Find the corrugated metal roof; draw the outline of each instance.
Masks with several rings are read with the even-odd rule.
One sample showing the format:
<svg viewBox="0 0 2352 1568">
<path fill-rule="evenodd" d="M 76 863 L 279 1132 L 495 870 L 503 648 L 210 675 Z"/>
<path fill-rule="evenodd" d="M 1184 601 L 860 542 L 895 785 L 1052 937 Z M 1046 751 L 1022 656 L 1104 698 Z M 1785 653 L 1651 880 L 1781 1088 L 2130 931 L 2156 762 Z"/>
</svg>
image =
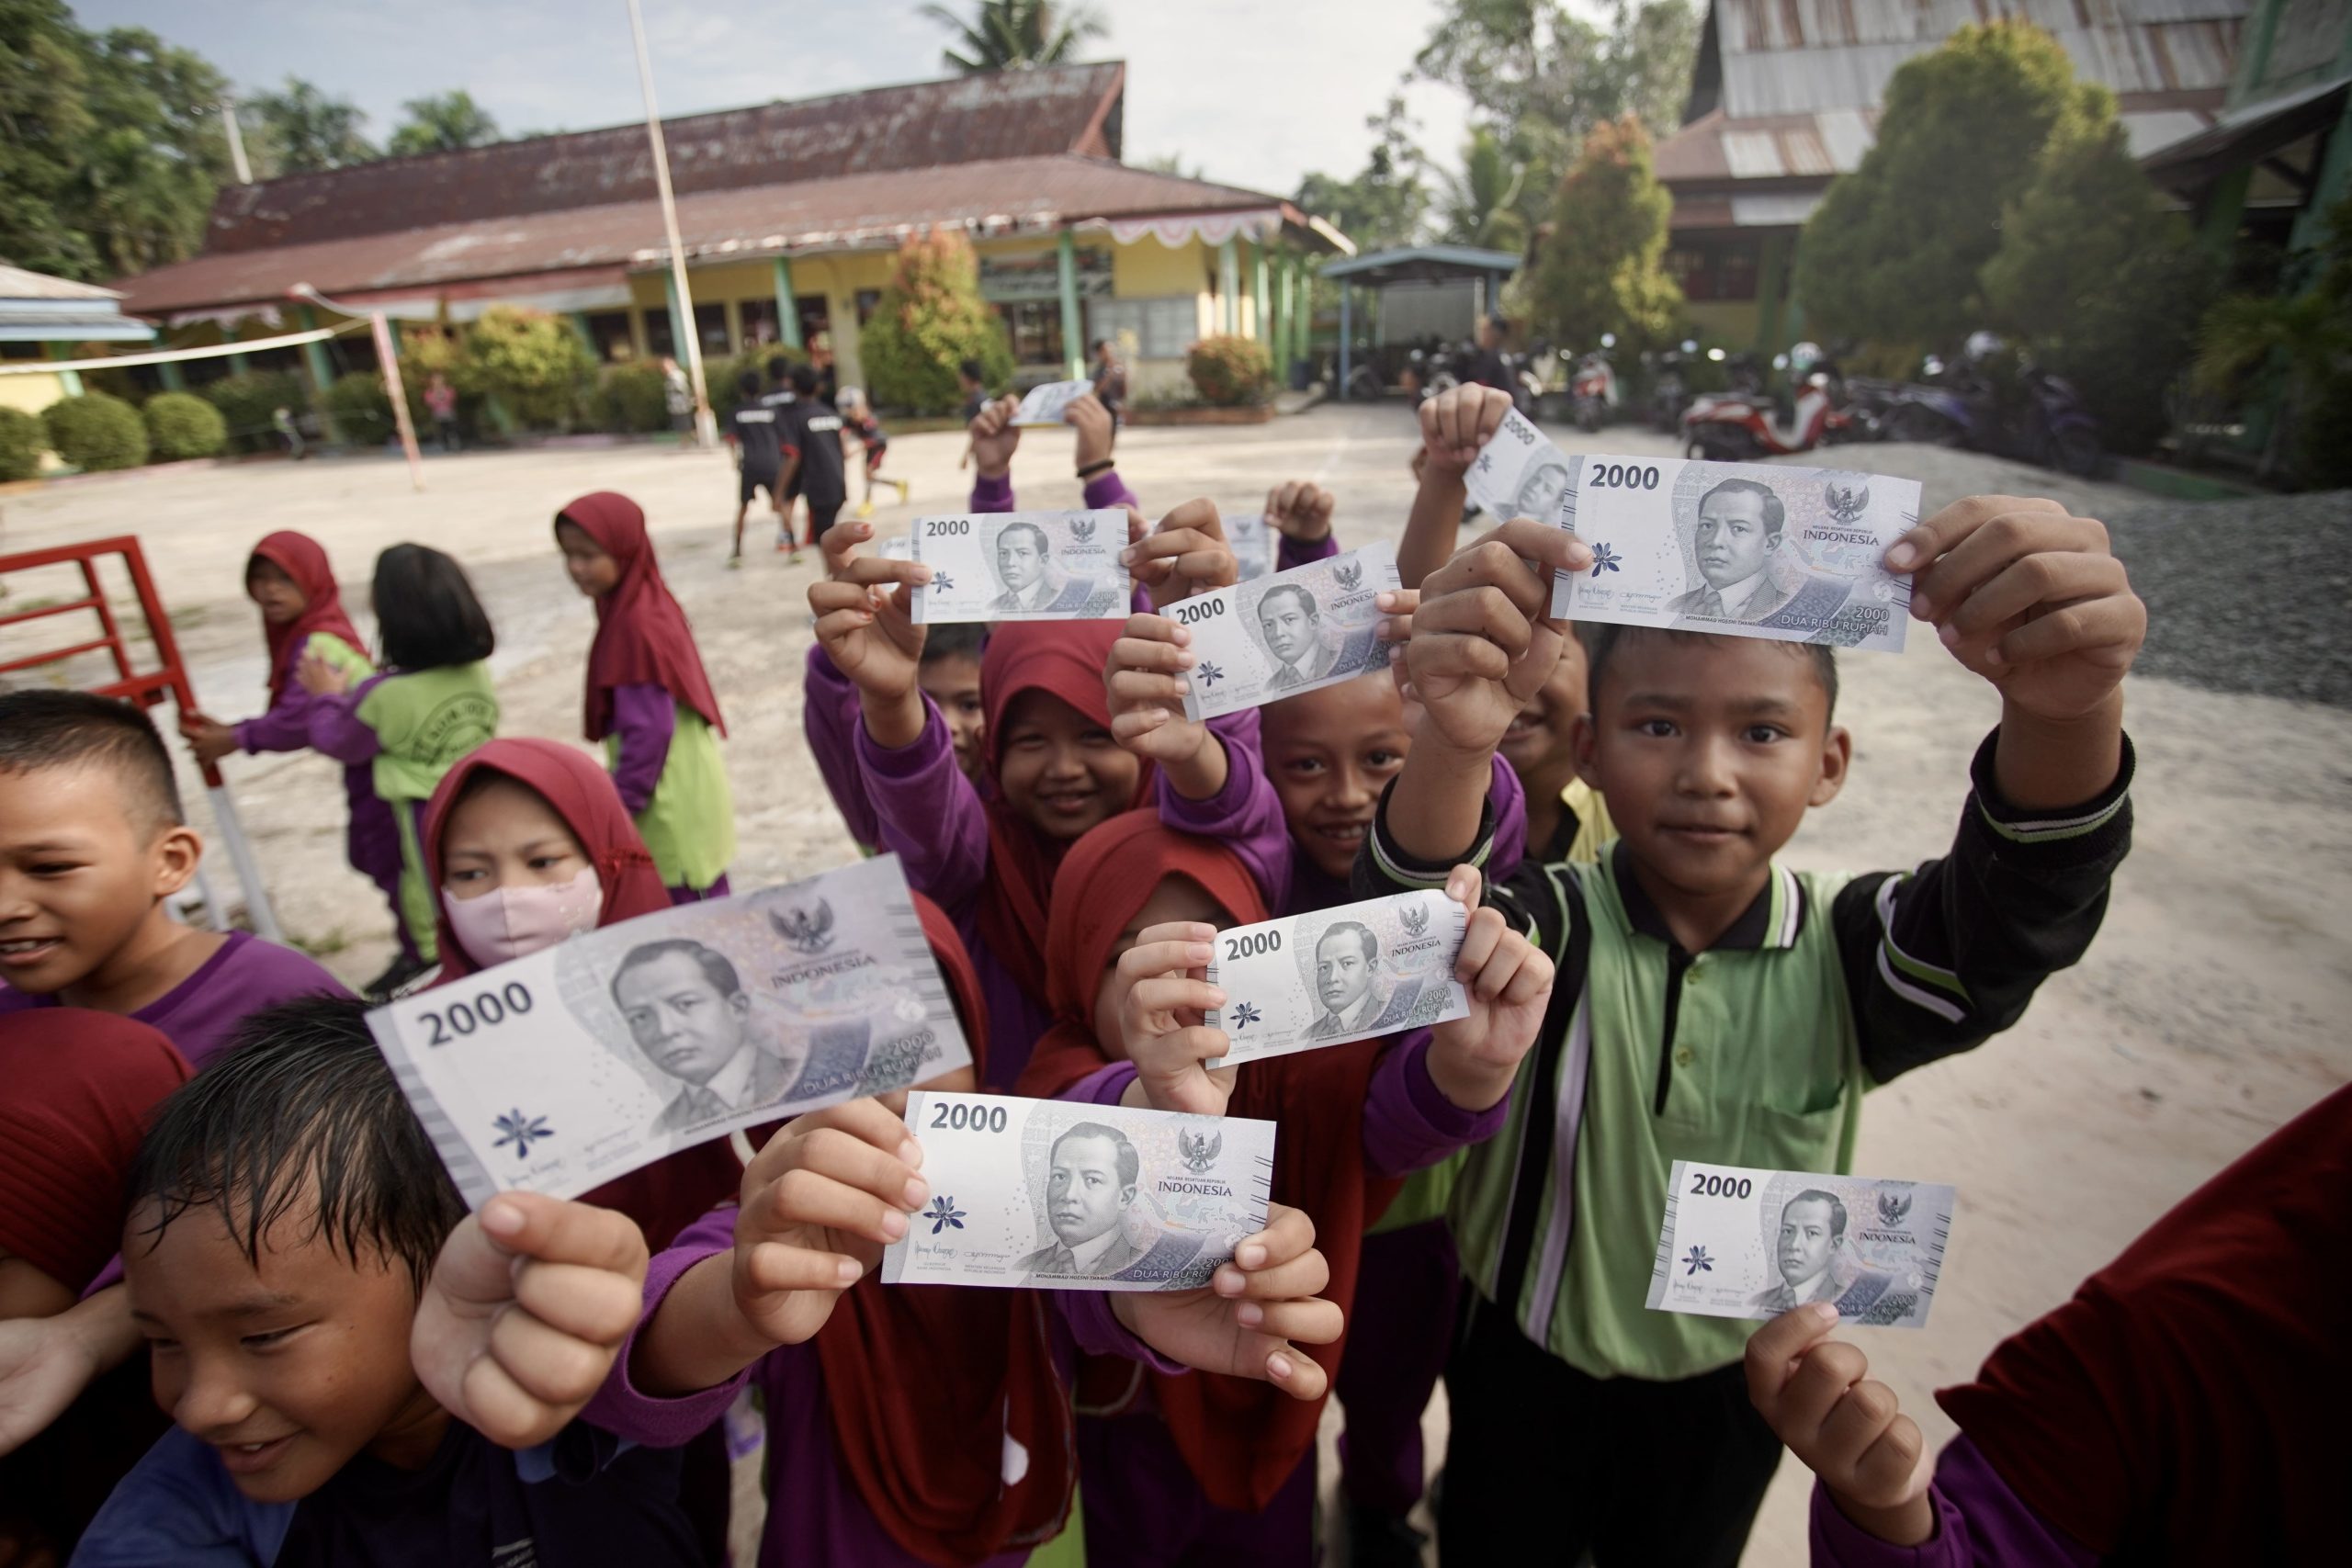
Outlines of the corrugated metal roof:
<svg viewBox="0 0 2352 1568">
<path fill-rule="evenodd" d="M 120 297 L 115 290 L 64 279 L 9 265 L 0 265 L 0 299 L 100 300 L 110 300 Z"/>
<path fill-rule="evenodd" d="M 1109 62 L 989 73 L 876 89 L 664 120 L 673 187 L 681 197 L 854 175 L 880 175 L 971 163 L 1069 153 L 1118 157 L 1125 64 Z M 646 130 L 635 124 L 399 159 L 224 188 L 216 200 L 208 232 L 208 254 L 411 231 L 430 224 L 503 220 L 655 198 L 656 186 Z"/>
<path fill-rule="evenodd" d="M 1280 209 L 1282 199 L 1266 194 L 1127 167 L 1103 159 L 1065 154 L 831 177 L 679 196 L 681 238 L 691 260 L 888 245 L 931 223 L 967 227 L 981 234 L 1045 231 L 1088 220 Z M 212 253 L 120 281 L 126 309 L 147 316 L 281 299 L 295 282 L 307 282 L 329 296 L 650 263 L 666 253 L 658 202 L 647 199 L 547 212 L 503 216 L 266 249 Z"/>
</svg>

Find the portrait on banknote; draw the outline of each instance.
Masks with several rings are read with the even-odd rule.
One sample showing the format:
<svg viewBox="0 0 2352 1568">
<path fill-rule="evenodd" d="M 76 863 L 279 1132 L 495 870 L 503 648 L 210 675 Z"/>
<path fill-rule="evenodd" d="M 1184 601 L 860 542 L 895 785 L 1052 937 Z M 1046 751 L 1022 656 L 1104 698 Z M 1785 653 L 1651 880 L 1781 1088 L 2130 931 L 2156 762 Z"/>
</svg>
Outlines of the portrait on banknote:
<svg viewBox="0 0 2352 1568">
<path fill-rule="evenodd" d="M 1425 975 L 1397 972 L 1402 954 L 1394 931 L 1386 945 L 1370 923 L 1355 919 L 1339 919 L 1317 929 L 1302 920 L 1313 941 L 1300 945 L 1311 992 L 1322 1010 L 1307 1034 L 1314 1039 L 1354 1038 L 1412 1027 L 1443 1008 L 1446 999 L 1443 986 L 1430 987 Z M 1420 913 L 1409 907 L 1399 911 L 1400 919 Z"/>
<path fill-rule="evenodd" d="M 1149 1253 L 1159 1230 L 1134 1211 L 1141 1177 L 1141 1157 L 1131 1141 L 1116 1128 L 1090 1121 L 1066 1128 L 1049 1147 L 1043 1175 L 1046 1223 L 1053 1239 L 1021 1260 L 1019 1267 L 1029 1273 L 1050 1277 L 1114 1279 Z"/>
<path fill-rule="evenodd" d="M 1337 579 L 1313 587 L 1298 581 L 1278 582 L 1256 593 L 1245 589 L 1240 597 L 1245 626 L 1251 629 L 1274 669 L 1268 686 L 1276 691 L 1295 691 L 1319 681 L 1338 671 L 1354 673 L 1371 661 L 1377 640 L 1376 623 L 1370 620 L 1370 593 L 1357 596 L 1363 601 L 1336 606 L 1341 613 L 1326 618 L 1326 598 L 1335 587 L 1343 592 L 1353 585 Z"/>
<path fill-rule="evenodd" d="M 1494 519 L 1502 523 L 1515 517 L 1527 517 L 1547 522 L 1556 520 L 1563 497 L 1568 492 L 1575 479 L 1568 463 L 1548 445 L 1522 471 L 1507 514 Z"/>
<path fill-rule="evenodd" d="M 1013 523 L 998 533 L 990 568 L 1001 591 L 991 603 L 991 610 L 1001 615 L 1066 611 L 1075 614 L 1085 610 L 1098 589 L 1094 580 L 1066 572 L 1054 559 L 1051 541 L 1046 530 L 1033 523 Z"/>
<path fill-rule="evenodd" d="M 1893 1284 L 1890 1277 L 1863 1266 L 1848 1244 L 1849 1213 L 1839 1196 L 1815 1187 L 1795 1192 L 1781 1205 L 1773 1253 L 1780 1281 L 1752 1299 L 1760 1313 L 1774 1315 L 1814 1303 L 1835 1303 L 1842 1315 L 1863 1315 Z"/>
<path fill-rule="evenodd" d="M 1781 491 L 1802 489 L 1809 494 L 1797 500 L 1801 509 L 1827 487 L 1810 476 L 1789 485 L 1755 477 L 1715 478 L 1705 465 L 1689 465 L 1678 479 L 1673 504 L 1690 587 L 1663 608 L 1698 626 L 1726 621 L 1762 626 L 1818 626 L 1832 621 L 1853 590 L 1851 581 L 1810 573 L 1790 534 L 1790 501 Z"/>
</svg>

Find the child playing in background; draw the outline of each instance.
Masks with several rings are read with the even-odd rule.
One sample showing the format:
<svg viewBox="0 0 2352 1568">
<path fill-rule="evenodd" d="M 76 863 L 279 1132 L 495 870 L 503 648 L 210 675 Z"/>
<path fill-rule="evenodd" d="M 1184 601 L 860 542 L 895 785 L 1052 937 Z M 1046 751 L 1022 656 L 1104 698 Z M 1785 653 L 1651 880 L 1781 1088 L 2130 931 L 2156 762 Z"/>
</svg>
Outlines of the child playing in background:
<svg viewBox="0 0 2352 1568">
<path fill-rule="evenodd" d="M 864 453 L 865 493 L 856 513 L 859 519 L 870 517 L 874 510 L 873 491 L 888 446 L 888 438 L 860 388 L 842 388 L 838 396 L 838 409 L 846 434 L 858 439 Z M 904 505 L 910 498 L 910 486 L 902 479 L 881 479 L 898 489 L 899 503 Z"/>
<path fill-rule="evenodd" d="M 626 1447 L 570 1419 L 600 1382 L 634 1316 L 647 1250 L 624 1217 L 531 1194 L 502 1194 L 469 1217 L 353 1002 L 317 998 L 271 1009 L 248 1019 L 237 1045 L 164 1103 L 133 1165 L 121 1245 L 134 1318 L 151 1348 L 155 1397 L 177 1423 L 126 1478 L 83 1539 L 75 1562 L 103 1567 L 195 1562 L 304 1564 L 694 1563 L 693 1540 L 675 1500 L 675 1457 Z"/>
<path fill-rule="evenodd" d="M 738 376 L 739 404 L 730 417 L 726 439 L 737 451 L 739 473 L 739 511 L 734 522 L 729 567 L 739 566 L 742 556 L 742 532 L 749 507 L 760 490 L 767 491 L 772 510 L 781 512 L 783 504 L 779 492 L 780 453 L 777 410 L 765 404 L 760 398 L 761 385 L 757 372 L 746 368 Z"/>
<path fill-rule="evenodd" d="M 1498 1559 L 1539 1529 L 1565 1558 L 1591 1550 L 1600 1562 L 1735 1564 L 1780 1453 L 1780 1440 L 1744 1396 L 1741 1324 L 1643 1309 L 1674 1159 L 1800 1170 L 1849 1169 L 1863 1093 L 1904 1072 L 1977 1044 L 2016 1021 L 2042 979 L 2086 951 L 2129 840 L 2131 761 L 2119 685 L 2144 635 L 2145 616 L 2099 526 L 2048 502 L 1978 497 L 1948 507 L 1888 550 L 1887 570 L 1912 575 L 1912 611 L 2002 694 L 2001 726 L 1980 749 L 1951 852 L 1909 872 L 1855 876 L 1795 872 L 1774 860 L 1810 808 L 1833 800 L 1845 778 L 1851 739 L 1833 724 L 1836 665 L 1826 647 L 1646 628 L 1605 628 L 1590 652 L 1590 712 L 1575 724 L 1579 769 L 1601 792 L 1621 835 L 1597 865 L 1525 865 L 1495 897 L 1558 961 L 1562 974 L 1536 1060 L 1519 1080 L 1505 1132 L 1471 1155 L 1453 1201 L 1453 1231 L 1476 1295 L 1447 1374 L 1452 1426 L 1439 1531 L 1449 1553 Z M 1567 631 L 1546 616 L 1554 570 L 1589 569 L 1590 549 L 1549 521 L 1513 519 L 1424 581 L 1407 660 L 1424 715 L 1355 871 L 1363 896 L 1429 886 L 1479 851 L 1489 753 L 1555 667 Z"/>
<path fill-rule="evenodd" d="M 324 549 L 306 535 L 282 530 L 266 536 L 255 546 L 246 567 L 245 590 L 260 609 L 267 653 L 268 708 L 262 716 L 231 726 L 194 714 L 183 718 L 181 730 L 198 766 L 209 766 L 235 750 L 253 754 L 309 749 L 307 714 L 311 700 L 296 677 L 304 655 L 314 650 L 355 683 L 374 673 L 360 636 L 343 609 L 340 591 Z M 347 862 L 380 887 L 391 908 L 400 950 L 386 971 L 364 987 L 368 995 L 390 995 L 427 967 L 402 917 L 400 890 L 401 862 L 399 831 L 390 810 L 375 793 L 370 764 L 346 764 L 345 779 L 349 815 L 346 840 Z"/>
<path fill-rule="evenodd" d="M 166 903 L 194 876 L 203 845 L 185 821 L 168 752 L 147 715 L 124 702 L 75 691 L 26 690 L 0 694 L 0 1014 L 62 1005 L 122 1015 L 159 1030 L 195 1067 L 209 1063 L 244 1013 L 292 997 L 344 992 L 333 976 L 305 955 L 240 931 L 219 932 L 182 924 Z"/>
<path fill-rule="evenodd" d="M 305 655 L 297 670 L 299 682 L 316 699 L 305 715 L 312 747 L 349 766 L 369 764 L 376 795 L 390 809 L 398 830 L 401 862 L 401 908 L 412 942 L 426 963 L 437 959 L 435 899 L 421 855 L 422 813 L 444 773 L 462 756 L 492 737 L 500 711 L 487 662 L 495 647 L 494 631 L 462 568 L 450 556 L 427 547 L 403 543 L 386 549 L 378 558 L 372 589 L 383 670 L 356 682 L 317 651 Z"/>
<path fill-rule="evenodd" d="M 587 739 L 605 743 L 616 785 L 652 854 L 673 903 L 728 895 L 726 870 L 736 850 L 732 794 L 716 737 L 726 729 L 685 615 L 662 579 L 640 507 L 625 496 L 607 491 L 581 496 L 558 513 L 553 527 L 568 572 L 579 592 L 595 600 L 598 629 L 589 653 L 584 727 Z"/>
<path fill-rule="evenodd" d="M 809 515 L 809 543 L 820 545 L 846 500 L 842 417 L 824 394 L 818 370 L 803 364 L 793 367 L 790 379 L 796 397 L 779 432 L 785 465 L 784 480 L 787 495 L 797 494 L 807 501 Z M 789 517 L 786 518 L 786 535 L 791 535 Z M 798 547 L 796 539 L 790 545 L 797 554 Z M 786 548 L 786 541 L 779 540 L 779 549 Z"/>
</svg>

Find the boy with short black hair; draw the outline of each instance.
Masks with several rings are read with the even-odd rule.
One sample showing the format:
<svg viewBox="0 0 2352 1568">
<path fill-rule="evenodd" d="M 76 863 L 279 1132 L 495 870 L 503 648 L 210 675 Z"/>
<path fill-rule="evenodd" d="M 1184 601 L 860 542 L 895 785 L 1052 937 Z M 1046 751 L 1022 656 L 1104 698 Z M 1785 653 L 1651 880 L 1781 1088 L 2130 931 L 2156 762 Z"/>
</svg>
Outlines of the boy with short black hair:
<svg viewBox="0 0 2352 1568">
<path fill-rule="evenodd" d="M 2145 615 L 2099 525 L 2048 502 L 1975 497 L 1948 508 L 1894 545 L 1886 566 L 1913 577 L 1912 612 L 2002 694 L 2001 727 L 1980 747 L 1952 851 L 1911 871 L 1850 875 L 1796 872 L 1775 860 L 1808 810 L 1836 797 L 1850 761 L 1850 738 L 1833 724 L 1836 663 L 1823 647 L 1650 628 L 1602 627 L 1589 652 L 1590 711 L 1575 721 L 1577 757 L 1621 833 L 1596 866 L 1530 863 L 1492 895 L 1559 964 L 1551 1012 L 1500 1135 L 1474 1151 L 1453 1198 L 1453 1224 L 1476 1295 L 1447 1375 L 1453 1423 L 1440 1531 L 1449 1557 L 1497 1559 L 1538 1530 L 1562 1561 L 1735 1564 L 1781 1450 L 1747 1400 L 1739 1367 L 1748 1324 L 1644 1309 L 1674 1159 L 1806 1171 L 1849 1169 L 1864 1091 L 2015 1024 L 2040 982 L 2086 950 L 2129 840 L 2131 759 L 2120 685 L 2145 634 Z M 1546 616 L 1553 570 L 1589 570 L 1591 550 L 1548 523 L 1519 518 L 1476 542 L 1424 581 L 1407 661 L 1425 715 L 1354 872 L 1360 896 L 1441 885 L 1451 866 L 1489 851 L 1484 804 L 1492 750 L 1557 661 L 1567 630 Z"/>
<path fill-rule="evenodd" d="M 195 875 L 202 840 L 186 822 L 169 757 L 151 718 L 131 705 L 84 692 L 28 690 L 0 694 L 0 1013 L 62 1004 L 121 1014 L 157 1028 L 198 1068 L 207 1065 L 244 1014 L 274 1002 L 309 994 L 346 995 L 332 976 L 305 955 L 240 931 L 222 933 L 182 924 L 167 904 Z"/>
<path fill-rule="evenodd" d="M 738 375 L 739 404 L 730 417 L 726 440 L 737 449 L 739 460 L 739 510 L 734 524 L 729 567 L 739 566 L 742 556 L 742 532 L 749 507 L 760 489 L 768 491 L 772 509 L 782 510 L 778 486 L 781 465 L 777 410 L 763 402 L 758 373 L 746 368 Z"/>
<path fill-rule="evenodd" d="M 809 544 L 820 546 L 825 532 L 831 526 L 846 499 L 841 415 L 820 398 L 821 385 L 818 371 L 809 365 L 794 366 L 791 377 L 796 400 L 778 430 L 785 463 L 783 479 L 786 493 L 805 496 L 809 509 Z"/>
<path fill-rule="evenodd" d="M 275 1007 L 250 1019 L 234 1047 L 164 1104 L 131 1170 L 123 1246 L 132 1314 L 151 1348 L 155 1395 L 177 1424 L 125 1479 L 83 1538 L 74 1562 L 96 1568 L 170 1562 L 481 1565 L 696 1562 L 697 1552 L 676 1496 L 677 1456 L 624 1446 L 571 1418 L 600 1383 L 636 1318 L 648 1253 L 624 1215 L 530 1194 L 502 1194 L 470 1217 L 352 1001 L 315 998 Z"/>
<path fill-rule="evenodd" d="M 967 424 L 978 416 L 988 401 L 984 367 L 978 358 L 967 357 L 957 366 L 957 385 L 962 400 L 960 416 Z"/>
</svg>

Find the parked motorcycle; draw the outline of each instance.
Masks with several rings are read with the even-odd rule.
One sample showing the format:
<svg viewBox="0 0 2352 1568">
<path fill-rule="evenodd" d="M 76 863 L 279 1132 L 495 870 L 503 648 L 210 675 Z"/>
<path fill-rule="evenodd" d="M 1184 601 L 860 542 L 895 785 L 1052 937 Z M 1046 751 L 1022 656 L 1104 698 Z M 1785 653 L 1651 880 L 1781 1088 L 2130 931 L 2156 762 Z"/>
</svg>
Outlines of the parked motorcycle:
<svg viewBox="0 0 2352 1568">
<path fill-rule="evenodd" d="M 1620 406 L 1621 395 L 1617 374 L 1609 355 L 1616 341 L 1613 333 L 1603 333 L 1600 347 L 1583 355 L 1570 382 L 1575 423 L 1588 433 L 1597 433 Z"/>
<path fill-rule="evenodd" d="M 1869 431 L 1836 404 L 1829 374 L 1815 370 L 1807 376 L 1789 418 L 1782 420 L 1761 392 L 1737 390 L 1699 397 L 1683 415 L 1681 424 L 1687 457 L 1718 461 L 1750 461 L 1760 457 L 1804 452 L 1820 446 L 1867 438 Z"/>
<path fill-rule="evenodd" d="M 1685 340 L 1678 349 L 1668 349 L 1658 356 L 1650 398 L 1651 424 L 1662 434 L 1675 434 L 1679 428 L 1681 418 L 1690 400 L 1685 368 L 1699 348 L 1695 340 Z"/>
<path fill-rule="evenodd" d="M 1971 338 L 1968 355 L 1959 366 L 1948 367 L 1932 355 L 1923 365 L 1928 382 L 1906 384 L 1897 389 L 1883 420 L 1887 439 L 1969 448 L 2025 460 L 2083 477 L 2097 477 L 2108 462 L 2095 421 L 2070 383 L 2019 358 L 2005 371 L 1995 366 L 2003 345 L 1989 333 L 1978 333 Z"/>
</svg>

